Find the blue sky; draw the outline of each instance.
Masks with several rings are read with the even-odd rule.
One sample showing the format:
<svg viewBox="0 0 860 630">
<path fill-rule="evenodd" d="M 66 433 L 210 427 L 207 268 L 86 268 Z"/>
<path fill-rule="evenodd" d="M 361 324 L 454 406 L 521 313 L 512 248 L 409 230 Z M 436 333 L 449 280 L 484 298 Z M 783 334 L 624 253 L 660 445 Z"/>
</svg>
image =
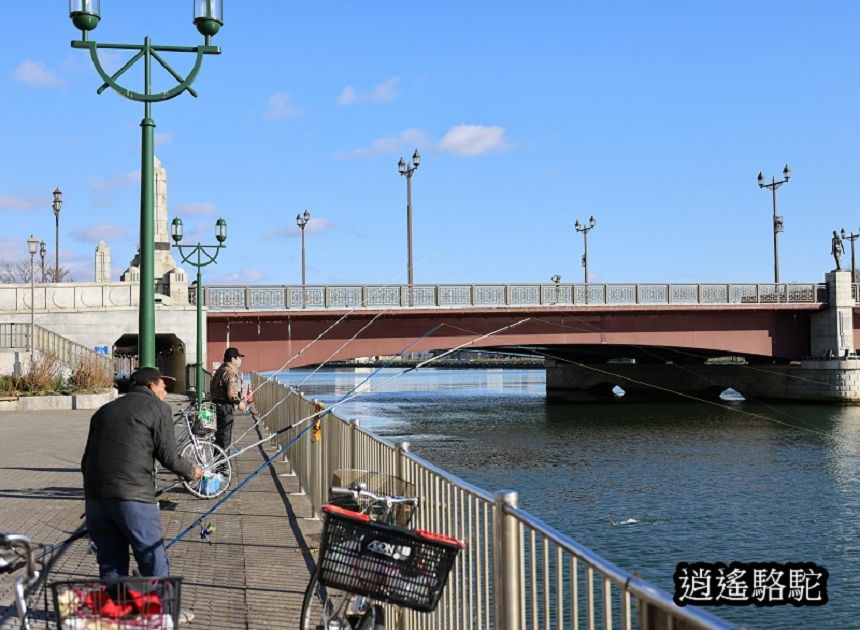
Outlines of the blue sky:
<svg viewBox="0 0 860 630">
<path fill-rule="evenodd" d="M 306 233 L 309 284 L 406 282 L 406 183 L 395 164 L 418 148 L 424 158 L 413 179 L 415 281 L 420 283 L 493 282 L 581 281 L 582 238 L 572 226 L 594 214 L 598 226 L 589 234 L 590 274 L 593 282 L 770 282 L 773 276 L 771 196 L 756 185 L 756 175 L 779 176 L 786 161 L 794 174 L 777 198 L 786 229 L 779 239 L 782 281 L 818 282 L 833 265 L 829 247 L 832 229 L 859 230 L 858 69 L 860 2 L 828 1 L 488 2 L 381 3 L 367 2 L 299 3 L 225 0 L 225 25 L 214 41 L 224 52 L 207 58 L 194 88 L 200 94 L 153 105 L 159 157 L 167 168 L 170 217 L 181 215 L 190 241 L 214 242 L 214 222 L 221 215 L 229 222 L 228 247 L 204 276 L 205 283 L 300 283 L 300 239 L 294 216 L 306 209 L 312 214 Z M 111 92 L 96 95 L 100 82 L 85 52 L 68 46 L 77 36 L 63 2 L 21 2 L 0 27 L 0 117 L 6 149 L 0 156 L 0 260 L 27 258 L 25 240 L 32 231 L 54 249 L 51 191 L 62 187 L 61 258 L 80 280 L 91 280 L 95 245 L 100 238 L 109 243 L 116 275 L 128 265 L 138 243 L 141 105 Z M 102 0 L 102 21 L 91 37 L 99 42 L 140 43 L 148 33 L 156 44 L 195 45 L 202 39 L 191 24 L 191 0 L 137 2 Z M 175 68 L 186 71 L 189 55 L 168 58 Z M 116 68 L 126 60 L 116 53 L 103 59 Z"/>
</svg>

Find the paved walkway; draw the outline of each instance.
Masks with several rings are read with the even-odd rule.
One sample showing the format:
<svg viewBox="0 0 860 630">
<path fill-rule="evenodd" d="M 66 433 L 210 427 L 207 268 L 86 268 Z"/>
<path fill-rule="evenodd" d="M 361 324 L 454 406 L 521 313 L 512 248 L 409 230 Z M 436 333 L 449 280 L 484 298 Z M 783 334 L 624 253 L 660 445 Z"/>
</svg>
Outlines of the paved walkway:
<svg viewBox="0 0 860 630">
<path fill-rule="evenodd" d="M 297 627 L 303 594 L 313 563 L 312 552 L 318 544 L 320 521 L 307 519 L 311 509 L 305 497 L 292 495 L 299 490 L 296 478 L 286 474 L 286 463 L 266 465 L 256 477 L 203 521 L 217 526 L 209 544 L 201 538 L 197 527 L 169 550 L 172 574 L 183 576 L 182 607 L 196 615 L 189 627 L 208 628 L 276 628 Z M 0 413 L 0 531 L 21 531 L 42 544 L 61 541 L 82 522 L 83 504 L 82 478 L 79 467 L 92 411 Z M 198 499 L 179 489 L 164 494 L 171 504 L 161 511 L 166 540 L 170 541 L 216 502 Z M 72 544 L 51 573 L 51 581 L 97 575 L 97 565 L 84 540 Z M 263 446 L 251 449 L 234 462 L 234 480 L 231 489 L 259 467 L 274 448 Z M 8 575 L 0 583 L 0 619 L 11 599 Z M 238 416 L 236 438 L 252 424 L 249 416 Z M 261 438 L 257 430 L 250 431 L 240 443 L 247 445 Z M 41 600 L 34 602 L 34 610 L 42 610 Z"/>
</svg>

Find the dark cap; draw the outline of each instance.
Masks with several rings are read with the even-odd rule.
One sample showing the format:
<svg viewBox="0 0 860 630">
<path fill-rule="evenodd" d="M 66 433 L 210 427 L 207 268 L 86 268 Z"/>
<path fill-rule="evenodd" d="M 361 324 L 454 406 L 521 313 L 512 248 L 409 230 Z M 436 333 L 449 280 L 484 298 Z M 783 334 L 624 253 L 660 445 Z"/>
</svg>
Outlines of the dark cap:
<svg viewBox="0 0 860 630">
<path fill-rule="evenodd" d="M 159 369 L 151 367 L 143 367 L 135 371 L 131 376 L 131 382 L 136 385 L 144 385 L 144 386 L 162 379 L 166 383 L 174 382 L 175 378 L 163 375 Z"/>
<path fill-rule="evenodd" d="M 240 353 L 238 349 L 234 347 L 230 347 L 226 349 L 224 356 L 224 362 L 230 361 L 234 358 L 239 357 L 244 357 L 244 355 Z"/>
</svg>

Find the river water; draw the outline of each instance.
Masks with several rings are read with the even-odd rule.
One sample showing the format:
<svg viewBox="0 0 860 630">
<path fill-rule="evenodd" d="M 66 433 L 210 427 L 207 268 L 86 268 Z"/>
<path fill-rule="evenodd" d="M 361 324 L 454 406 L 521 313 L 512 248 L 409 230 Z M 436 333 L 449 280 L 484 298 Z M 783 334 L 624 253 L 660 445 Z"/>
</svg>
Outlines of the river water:
<svg viewBox="0 0 860 630">
<path fill-rule="evenodd" d="M 672 576 L 678 562 L 812 562 L 829 570 L 828 605 L 817 607 L 711 606 L 708 610 L 731 621 L 758 628 L 860 628 L 860 407 L 812 405 L 711 404 L 686 401 L 642 404 L 621 400 L 604 403 L 547 403 L 543 370 L 420 370 L 395 379 L 376 389 L 378 384 L 401 371 L 386 369 L 375 375 L 361 397 L 338 406 L 335 412 L 342 418 L 361 418 L 362 426 L 392 442 L 409 441 L 414 453 L 487 490 L 512 489 L 519 492 L 521 506 L 617 565 L 642 577 L 670 594 L 674 591 Z M 305 395 L 332 404 L 364 380 L 371 370 L 318 371 L 300 387 Z M 278 375 L 282 383 L 302 384 L 310 372 L 295 370 Z"/>
</svg>

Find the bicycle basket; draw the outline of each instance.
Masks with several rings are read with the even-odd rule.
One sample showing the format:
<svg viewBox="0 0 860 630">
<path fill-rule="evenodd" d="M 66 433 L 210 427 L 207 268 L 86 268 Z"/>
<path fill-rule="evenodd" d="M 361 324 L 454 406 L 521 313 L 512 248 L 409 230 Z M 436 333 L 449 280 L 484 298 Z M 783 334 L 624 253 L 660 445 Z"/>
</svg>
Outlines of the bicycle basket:
<svg viewBox="0 0 860 630">
<path fill-rule="evenodd" d="M 447 582 L 448 575 L 463 544 L 454 538 L 419 530 L 405 530 L 373 521 L 366 515 L 360 514 L 332 505 L 324 505 L 323 509 L 326 516 L 320 552 L 318 580 L 325 585 L 427 613 L 435 609 Z"/>
<path fill-rule="evenodd" d="M 194 423 L 194 430 L 197 435 L 206 435 L 212 432 L 216 431 L 217 423 L 216 408 L 214 404 L 210 402 L 203 402 L 198 411 Z"/>
<path fill-rule="evenodd" d="M 175 628 L 178 624 L 181 596 L 181 577 L 126 577 L 122 578 L 101 580 L 95 578 L 79 580 L 54 582 L 49 585 L 52 593 L 54 619 L 59 629 L 88 628 L 106 628 L 128 630 L 153 629 L 166 630 Z"/>
</svg>

